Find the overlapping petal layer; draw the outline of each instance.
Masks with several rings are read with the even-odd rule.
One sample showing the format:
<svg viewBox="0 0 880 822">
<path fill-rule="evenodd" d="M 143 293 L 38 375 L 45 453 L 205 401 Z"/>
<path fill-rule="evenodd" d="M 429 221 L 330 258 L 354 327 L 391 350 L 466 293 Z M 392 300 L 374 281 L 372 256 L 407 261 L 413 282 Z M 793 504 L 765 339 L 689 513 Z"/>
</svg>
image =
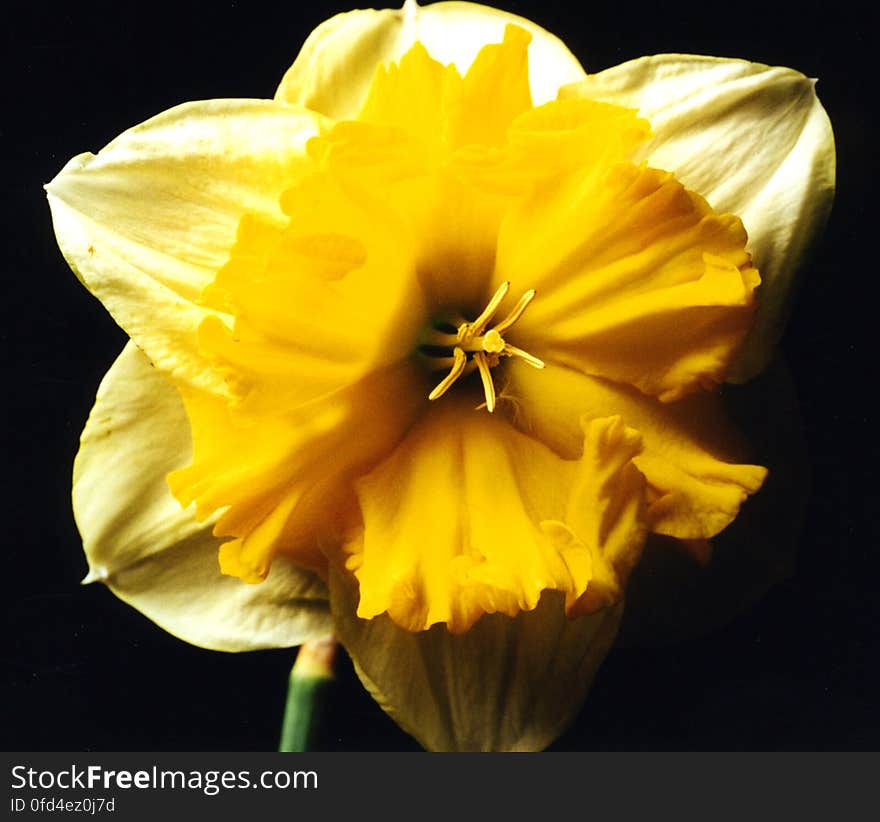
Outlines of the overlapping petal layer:
<svg viewBox="0 0 880 822">
<path fill-rule="evenodd" d="M 534 751 L 543 749 L 564 730 L 581 706 L 595 674 L 616 636 L 623 604 L 574 618 L 566 616 L 562 593 L 546 591 L 535 609 L 510 618 L 501 613 L 486 615 L 463 634 L 452 634 L 439 624 L 426 631 L 408 632 L 384 615 L 368 620 L 356 617 L 357 588 L 350 575 L 331 568 L 331 606 L 338 637 L 351 655 L 361 681 L 385 711 L 430 751 Z"/>
<path fill-rule="evenodd" d="M 715 209 L 736 213 L 742 220 L 749 235 L 749 248 L 764 281 L 756 321 L 731 376 L 742 382 L 764 368 L 783 330 L 795 278 L 828 216 L 834 196 L 836 155 L 831 123 L 815 92 L 816 82 L 789 68 L 772 67 L 742 60 L 674 54 L 640 58 L 597 73 L 560 90 L 560 96 L 602 100 L 636 109 L 651 122 L 653 137 L 640 154 L 653 165 L 672 171 L 685 185 L 701 193 Z"/>
<path fill-rule="evenodd" d="M 668 173 L 624 163 L 609 165 L 597 163 L 543 186 L 514 205 L 506 215 L 499 237 L 495 281 L 526 282 L 541 295 L 515 328 L 523 348 L 591 374 L 604 376 L 669 401 L 719 382 L 748 329 L 753 312 L 754 290 L 761 281 L 744 250 L 746 237 L 738 218 L 715 214 L 699 196 L 687 190 Z"/>
<path fill-rule="evenodd" d="M 733 520 L 747 496 L 759 489 L 766 475 L 765 468 L 741 462 L 747 458 L 747 451 L 725 419 L 717 397 L 702 394 L 674 403 L 663 404 L 626 386 L 576 372 L 561 365 L 551 365 L 539 373 L 517 362 L 509 367 L 510 382 L 507 388 L 516 405 L 518 425 L 569 458 L 578 453 L 580 418 L 604 415 L 611 407 L 642 436 L 643 450 L 633 460 L 648 482 L 647 522 L 651 531 L 683 539 L 705 539 L 715 535 Z"/>
<path fill-rule="evenodd" d="M 120 135 L 97 155 L 85 154 L 74 157 L 47 187 L 55 231 L 62 252 L 75 273 L 159 368 L 179 381 L 220 393 L 225 391 L 222 381 L 198 352 L 196 330 L 208 312 L 194 302 L 227 259 L 243 214 L 252 213 L 271 222 L 281 221 L 280 194 L 304 174 L 304 143 L 317 132 L 323 119 L 314 113 L 257 100 L 217 100 L 182 104 Z"/>
<path fill-rule="evenodd" d="M 430 55 L 421 43 L 415 44 L 399 62 L 378 67 L 362 110 L 356 120 L 401 129 L 433 149 L 432 154 L 449 152 L 466 145 L 496 146 L 506 142 L 508 127 L 516 117 L 532 107 L 528 73 L 527 47 L 531 38 L 525 30 L 515 26 L 507 26 L 502 42 L 484 45 L 463 77 L 453 64 L 445 65 Z"/>
<path fill-rule="evenodd" d="M 304 565 L 323 571 L 325 562 L 321 544 L 338 540 L 351 515 L 351 479 L 368 469 L 395 447 L 425 400 L 410 364 L 406 362 L 375 372 L 359 382 L 315 400 L 296 410 L 281 409 L 274 415 L 262 414 L 258 419 L 238 412 L 226 402 L 201 391 L 183 393 L 195 444 L 192 464 L 170 475 L 169 480 L 174 495 L 185 505 L 195 501 L 200 518 L 222 508 L 226 509 L 215 526 L 217 536 L 233 537 L 219 554 L 223 571 L 253 583 L 263 581 L 276 554 L 284 553 Z"/>
<path fill-rule="evenodd" d="M 247 214 L 242 221 L 230 258 L 204 293 L 200 303 L 235 316 L 232 329 L 215 317 L 208 317 L 199 328 L 200 351 L 225 378 L 238 412 L 254 415 L 296 414 L 303 406 L 345 389 L 375 372 L 408 357 L 426 315 L 421 292 L 412 274 L 414 254 L 405 223 L 364 187 L 342 186 L 329 174 L 315 173 L 282 195 L 282 204 L 290 220 L 283 229 Z"/>
<path fill-rule="evenodd" d="M 297 58 L 285 75 L 276 93 L 276 99 L 304 106 L 336 119 L 351 119 L 360 113 L 379 64 L 400 60 L 418 41 L 441 63 L 454 65 L 462 75 L 486 43 L 499 43 L 507 26 L 513 24 L 531 34 L 529 80 L 534 101 L 538 104 L 554 99 L 560 86 L 583 79 L 584 72 L 579 62 L 560 39 L 528 20 L 504 11 L 468 2 L 438 2 L 421 8 L 414 2 L 406 2 L 401 10 L 358 10 L 335 16 L 315 29 L 304 44 Z"/>
<path fill-rule="evenodd" d="M 166 486 L 166 474 L 190 461 L 191 445 L 187 416 L 176 390 L 133 344 L 129 343 L 103 380 L 83 435 L 74 467 L 73 506 L 90 569 L 87 581 L 103 581 L 114 593 L 173 634 L 196 645 L 228 652 L 289 646 L 333 633 L 325 586 L 316 575 L 281 558 L 262 587 L 245 586 L 218 573 L 217 554 L 220 541 L 210 533 L 214 521 L 198 522 L 191 508 L 182 508 Z"/>
<path fill-rule="evenodd" d="M 358 615 L 367 619 L 385 612 L 407 630 L 422 630 L 441 621 L 455 634 L 468 630 L 483 613 L 501 612 L 510 616 L 536 607 L 543 590 L 565 591 L 570 610 L 593 610 L 619 598 L 625 579 L 641 548 L 645 530 L 642 513 L 644 479 L 631 463 L 640 446 L 639 436 L 616 418 L 596 419 L 586 425 L 578 460 L 563 460 L 538 441 L 524 435 L 500 419 L 461 402 L 449 402 L 432 409 L 388 459 L 356 484 L 363 520 L 363 531 L 347 548 L 361 591 Z"/>
</svg>

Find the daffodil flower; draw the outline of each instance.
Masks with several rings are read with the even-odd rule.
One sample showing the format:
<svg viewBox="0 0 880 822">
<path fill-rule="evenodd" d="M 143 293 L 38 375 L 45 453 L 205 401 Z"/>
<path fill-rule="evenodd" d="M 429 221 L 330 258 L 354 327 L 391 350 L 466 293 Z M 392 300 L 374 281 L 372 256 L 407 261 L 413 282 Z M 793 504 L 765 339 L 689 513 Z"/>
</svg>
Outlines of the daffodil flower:
<svg viewBox="0 0 880 822">
<path fill-rule="evenodd" d="M 727 59 L 660 54 L 588 76 L 560 40 L 528 21 L 488 7 L 456 2 L 419 7 L 408 1 L 402 10 L 356 11 L 331 18 L 312 33 L 271 100 L 213 100 L 180 105 L 122 134 L 96 155 L 79 155 L 47 186 L 58 242 L 72 269 L 132 338 L 99 389 L 75 465 L 73 495 L 90 573 L 157 623 L 188 642 L 224 651 L 290 646 L 335 634 L 349 652 L 366 687 L 402 727 L 432 749 L 540 749 L 553 740 L 576 713 L 617 629 L 627 578 L 649 533 L 664 534 L 701 555 L 766 476 L 733 442 L 712 389 L 727 378 L 746 379 L 763 367 L 781 330 L 793 276 L 829 210 L 835 173 L 832 132 L 811 81 L 794 71 Z"/>
</svg>

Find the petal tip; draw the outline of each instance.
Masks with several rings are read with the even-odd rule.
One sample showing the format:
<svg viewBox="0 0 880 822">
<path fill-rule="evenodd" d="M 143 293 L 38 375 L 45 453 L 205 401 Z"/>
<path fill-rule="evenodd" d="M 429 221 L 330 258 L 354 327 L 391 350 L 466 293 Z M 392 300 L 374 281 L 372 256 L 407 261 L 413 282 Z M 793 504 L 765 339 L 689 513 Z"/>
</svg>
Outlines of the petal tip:
<svg viewBox="0 0 880 822">
<path fill-rule="evenodd" d="M 96 565 L 94 566 L 90 566 L 88 572 L 85 577 L 81 580 L 80 584 L 85 586 L 97 582 L 106 582 L 109 578 L 110 575 L 108 569 L 104 566 Z"/>
</svg>

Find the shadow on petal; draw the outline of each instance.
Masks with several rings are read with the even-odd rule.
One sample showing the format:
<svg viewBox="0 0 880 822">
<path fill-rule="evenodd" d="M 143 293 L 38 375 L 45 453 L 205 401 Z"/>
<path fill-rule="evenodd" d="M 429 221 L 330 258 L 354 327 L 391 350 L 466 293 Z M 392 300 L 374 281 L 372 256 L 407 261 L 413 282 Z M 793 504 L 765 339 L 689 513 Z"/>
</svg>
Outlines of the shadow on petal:
<svg viewBox="0 0 880 822">
<path fill-rule="evenodd" d="M 809 471 L 806 446 L 793 383 L 787 366 L 778 358 L 765 373 L 747 385 L 724 387 L 725 408 L 752 445 L 754 460 L 770 469 L 763 488 L 744 504 L 737 519 L 712 541 L 711 558 L 703 565 L 687 554 L 675 539 L 653 535 L 647 542 L 642 558 L 630 577 L 625 613 L 617 643 L 626 646 L 658 646 L 701 636 L 725 625 L 760 599 L 774 585 L 791 576 L 805 516 L 809 492 Z"/>
</svg>

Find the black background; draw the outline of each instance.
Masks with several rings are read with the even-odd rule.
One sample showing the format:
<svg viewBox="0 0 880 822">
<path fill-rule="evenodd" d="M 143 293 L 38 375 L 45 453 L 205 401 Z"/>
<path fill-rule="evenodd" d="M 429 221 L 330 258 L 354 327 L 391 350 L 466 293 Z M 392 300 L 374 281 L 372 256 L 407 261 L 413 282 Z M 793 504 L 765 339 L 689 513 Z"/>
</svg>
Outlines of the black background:
<svg viewBox="0 0 880 822">
<path fill-rule="evenodd" d="M 292 650 L 232 655 L 199 650 L 169 636 L 100 586 L 78 586 L 86 569 L 69 504 L 70 471 L 78 440 L 100 379 L 126 338 L 68 270 L 55 244 L 42 187 L 74 153 L 97 150 L 119 132 L 181 101 L 215 97 L 269 97 L 310 29 L 344 6 L 310 2 L 179 2 L 142 4 L 11 4 L 5 12 L 3 146 L 2 346 L 4 361 L 1 586 L 5 610 L 2 745 L 6 750 L 272 750 L 275 746 Z M 866 205 L 874 180 L 876 83 L 866 6 L 834 2 L 716 3 L 673 1 L 602 3 L 508 2 L 504 5 L 560 35 L 592 72 L 642 54 L 677 51 L 732 56 L 796 68 L 813 77 L 835 128 L 838 150 L 838 197 L 828 230 L 807 270 L 782 347 L 796 383 L 807 447 L 812 490 L 794 572 L 757 603 L 709 635 L 661 648 L 617 648 L 608 656 L 581 717 L 553 748 L 560 750 L 668 750 L 877 749 L 880 745 L 878 610 L 876 406 L 871 390 L 876 375 L 876 229 Z M 344 750 L 415 750 L 419 747 L 375 706 L 343 662 L 320 747 Z"/>
</svg>

